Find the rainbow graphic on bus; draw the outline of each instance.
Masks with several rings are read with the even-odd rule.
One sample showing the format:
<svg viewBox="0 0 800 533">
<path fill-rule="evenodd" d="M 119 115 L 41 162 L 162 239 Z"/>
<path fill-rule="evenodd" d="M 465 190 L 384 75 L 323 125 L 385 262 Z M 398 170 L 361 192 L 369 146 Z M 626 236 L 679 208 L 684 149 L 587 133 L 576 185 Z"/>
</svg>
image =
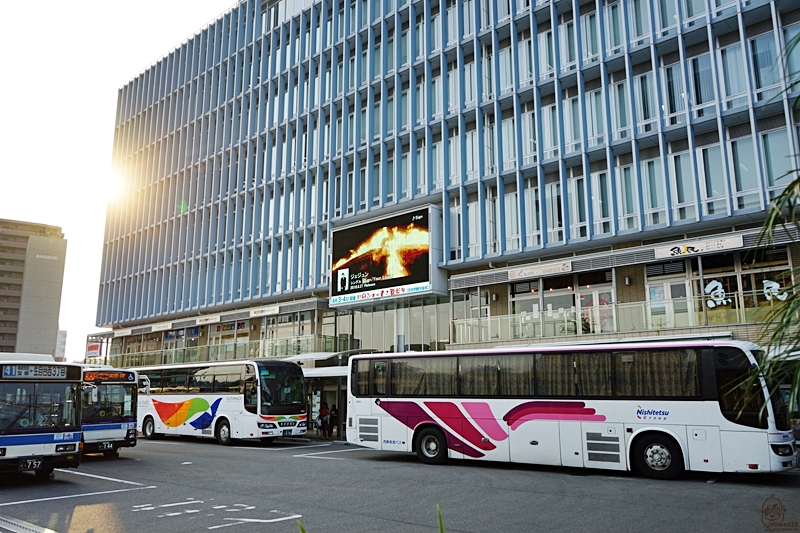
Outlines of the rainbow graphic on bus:
<svg viewBox="0 0 800 533">
<path fill-rule="evenodd" d="M 179 402 L 164 402 L 153 399 L 153 404 L 158 415 L 162 422 L 168 427 L 177 427 L 186 422 L 194 416 L 200 413 L 195 419 L 188 423 L 193 427 L 199 430 L 205 429 L 211 426 L 222 398 L 219 398 L 210 405 L 207 400 L 201 398 L 195 398 Z"/>
</svg>

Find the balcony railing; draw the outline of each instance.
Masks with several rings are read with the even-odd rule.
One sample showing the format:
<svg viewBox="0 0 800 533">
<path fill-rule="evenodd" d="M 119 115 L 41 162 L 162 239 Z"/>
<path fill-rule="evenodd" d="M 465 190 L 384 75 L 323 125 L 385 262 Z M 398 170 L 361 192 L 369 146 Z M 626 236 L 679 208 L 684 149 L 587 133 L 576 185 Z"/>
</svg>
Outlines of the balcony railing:
<svg viewBox="0 0 800 533">
<path fill-rule="evenodd" d="M 605 305 L 582 308 L 576 307 L 491 317 L 453 320 L 453 343 L 464 344 L 547 338 L 606 333 L 618 333 L 765 322 L 776 300 L 766 300 L 762 293 L 753 292 L 729 295 L 730 302 L 721 303 L 708 298 L 690 298 Z"/>
<path fill-rule="evenodd" d="M 281 358 L 311 352 L 334 352 L 357 348 L 353 343 L 359 343 L 346 337 L 311 335 L 287 338 L 262 340 L 245 343 L 227 344 L 146 351 L 140 351 L 122 354 L 110 354 L 107 361 L 105 356 L 87 358 L 87 363 L 102 364 L 109 364 L 115 367 L 134 367 L 152 365 L 191 362 L 220 361 L 253 358 Z"/>
<path fill-rule="evenodd" d="M 611 333 L 631 333 L 645 331 L 761 323 L 767 321 L 776 299 L 768 299 L 762 291 L 751 291 L 718 298 L 704 297 L 613 304 L 579 308 L 575 307 L 482 318 L 452 320 L 452 344 L 464 344 L 552 338 Z M 360 340 L 344 336 L 309 335 L 240 343 L 135 352 L 90 358 L 86 363 L 109 364 L 115 367 L 132 367 L 161 364 L 231 360 L 251 358 L 280 358 L 311 352 L 334 352 L 360 348 L 381 348 L 363 345 Z"/>
</svg>

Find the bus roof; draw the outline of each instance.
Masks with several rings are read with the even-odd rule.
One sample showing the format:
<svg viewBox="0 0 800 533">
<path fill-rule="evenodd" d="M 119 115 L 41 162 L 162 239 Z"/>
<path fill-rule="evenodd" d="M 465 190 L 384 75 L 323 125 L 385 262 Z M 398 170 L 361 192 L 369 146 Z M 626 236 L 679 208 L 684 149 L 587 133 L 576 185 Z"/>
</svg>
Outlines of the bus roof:
<svg viewBox="0 0 800 533">
<path fill-rule="evenodd" d="M 761 349 L 758 345 L 750 342 L 726 339 L 714 340 L 687 340 L 665 341 L 660 342 L 648 341 L 643 342 L 581 343 L 534 344 L 523 346 L 518 345 L 505 347 L 501 346 L 484 349 L 460 349 L 437 351 L 400 352 L 373 353 L 353 355 L 350 359 L 367 359 L 398 357 L 413 357 L 485 355 L 505 353 L 516 354 L 525 353 L 560 352 L 572 349 L 576 351 L 626 351 L 645 348 L 658 348 L 662 349 L 673 348 L 699 348 L 719 346 L 734 346 L 747 350 Z"/>
<path fill-rule="evenodd" d="M 130 370 L 135 370 L 140 373 L 149 370 L 158 370 L 167 369 L 186 368 L 200 366 L 223 366 L 238 365 L 250 363 L 262 363 L 277 364 L 301 367 L 297 363 L 290 361 L 274 358 L 250 358 L 246 359 L 239 359 L 220 361 L 199 361 L 184 363 L 178 363 L 154 365 L 148 365 L 129 367 Z"/>
</svg>

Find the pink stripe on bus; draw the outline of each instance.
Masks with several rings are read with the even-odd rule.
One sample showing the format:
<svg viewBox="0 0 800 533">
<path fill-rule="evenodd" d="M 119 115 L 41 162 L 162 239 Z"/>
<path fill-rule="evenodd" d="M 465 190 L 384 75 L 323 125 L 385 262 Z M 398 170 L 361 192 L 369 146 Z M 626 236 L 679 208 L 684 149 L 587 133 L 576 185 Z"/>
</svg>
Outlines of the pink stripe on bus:
<svg viewBox="0 0 800 533">
<path fill-rule="evenodd" d="M 498 441 L 504 441 L 507 437 L 507 433 L 497 422 L 495 417 L 488 403 L 484 402 L 462 402 L 462 406 L 484 433 L 489 437 Z"/>
</svg>

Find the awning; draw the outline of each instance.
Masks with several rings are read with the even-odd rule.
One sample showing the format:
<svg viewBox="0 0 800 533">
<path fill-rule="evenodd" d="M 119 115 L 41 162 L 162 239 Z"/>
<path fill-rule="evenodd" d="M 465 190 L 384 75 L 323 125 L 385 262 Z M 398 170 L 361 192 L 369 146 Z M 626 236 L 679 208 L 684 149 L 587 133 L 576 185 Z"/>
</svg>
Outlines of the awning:
<svg viewBox="0 0 800 533">
<path fill-rule="evenodd" d="M 303 368 L 303 373 L 305 378 L 333 378 L 340 377 L 347 378 L 348 366 L 335 366 L 333 367 L 309 368 Z"/>
</svg>

